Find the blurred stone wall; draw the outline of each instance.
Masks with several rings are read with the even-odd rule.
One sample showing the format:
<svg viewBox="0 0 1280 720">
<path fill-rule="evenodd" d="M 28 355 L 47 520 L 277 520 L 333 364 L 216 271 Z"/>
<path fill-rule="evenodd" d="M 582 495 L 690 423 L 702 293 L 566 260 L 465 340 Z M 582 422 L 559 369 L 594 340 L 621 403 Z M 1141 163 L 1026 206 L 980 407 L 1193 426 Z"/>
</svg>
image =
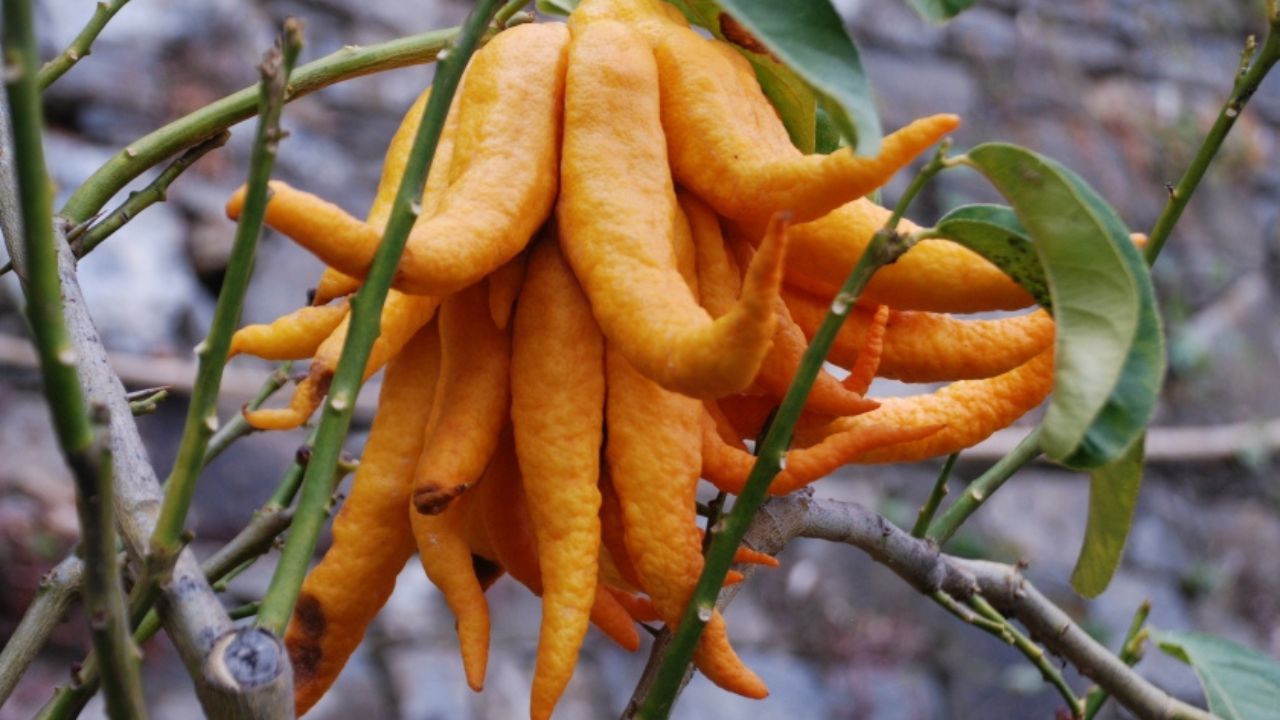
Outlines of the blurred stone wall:
<svg viewBox="0 0 1280 720">
<path fill-rule="evenodd" d="M 896 0 L 836 0 L 861 48 L 889 129 L 928 112 L 960 112 L 959 149 L 990 140 L 1014 141 L 1057 158 L 1095 185 L 1135 230 L 1148 229 L 1226 95 L 1246 34 L 1262 30 L 1262 0 L 984 0 L 946 27 L 927 26 Z M 757 717 L 914 719 L 1048 716 L 1057 700 L 1012 650 L 943 614 L 855 551 L 802 541 L 782 554 L 783 569 L 758 574 L 728 613 L 738 644 L 774 690 L 767 702 L 739 702 L 697 678 L 676 709 L 679 718 Z M 1275 653 L 1280 649 L 1280 566 L 1275 467 L 1268 447 L 1217 463 L 1152 467 L 1124 567 L 1112 588 L 1093 604 L 1074 600 L 1066 583 L 1083 528 L 1087 488 L 1080 477 L 1037 468 L 1003 490 L 958 541 L 966 552 L 1032 562 L 1031 577 L 1114 644 L 1142 597 L 1154 599 L 1159 627 L 1216 631 Z M 49 166 L 63 198 L 113 153 L 150 130 L 255 81 L 257 61 L 284 16 L 306 19 L 305 62 L 342 48 L 458 23 L 469 4 L 460 0 L 344 2 L 134 0 L 114 20 L 88 57 L 47 93 Z M 1274 379 L 1280 371 L 1280 326 L 1272 310 L 1279 246 L 1280 79 L 1272 78 L 1255 97 L 1156 267 L 1174 364 L 1157 422 L 1166 425 L 1260 420 L 1280 415 Z M 172 186 L 167 203 L 148 210 L 82 263 L 81 279 L 97 320 L 113 351 L 185 359 L 207 324 L 233 230 L 221 207 L 245 174 L 250 127 L 239 126 L 226 149 L 206 157 Z M 487 692 L 472 696 L 461 679 L 451 621 L 439 597 L 411 565 L 396 596 L 340 684 L 314 717 L 490 718 L 523 716 L 536 636 L 538 606 L 524 590 L 504 581 L 494 588 L 495 650 Z M 46 567 L 66 552 L 76 532 L 72 490 L 51 436 L 33 370 L 0 364 L 0 639 L 12 628 Z M 404 109 L 431 78 L 421 66 L 354 80 L 290 104 L 276 176 L 363 215 L 372 197 L 383 150 Z M 202 551 L 234 532 L 268 493 L 302 436 L 277 434 L 249 438 L 214 465 L 200 489 L 194 512 Z M 244 321 L 265 321 L 300 304 L 321 266 L 280 236 L 265 236 Z M 564 717 L 600 718 L 621 709 L 643 662 L 592 638 L 562 709 Z M 856 499 L 908 523 L 936 467 L 861 471 L 819 484 L 818 494 Z M 28 717 L 83 651 L 84 629 L 72 620 L 0 714 L 0 720 Z M 147 646 L 148 690 L 158 717 L 195 717 L 186 679 L 163 641 Z M 997 199 L 975 176 L 953 170 L 928 190 L 912 213 L 926 222 L 959 203 Z M 46 57 L 67 45 L 92 10 L 88 0 L 41 0 L 38 18 Z M 184 409 L 179 397 L 140 422 L 162 473 L 174 454 Z M 1195 679 L 1176 663 L 1152 657 L 1142 667 L 1178 692 L 1196 697 Z M 21 337 L 12 282 L 0 285 L 0 333 Z M 270 572 L 264 563 L 232 586 L 229 603 L 260 593 Z M 961 464 L 959 478 L 973 478 L 983 467 Z M 887 190 L 890 200 L 906 185 L 906 173 Z"/>
</svg>

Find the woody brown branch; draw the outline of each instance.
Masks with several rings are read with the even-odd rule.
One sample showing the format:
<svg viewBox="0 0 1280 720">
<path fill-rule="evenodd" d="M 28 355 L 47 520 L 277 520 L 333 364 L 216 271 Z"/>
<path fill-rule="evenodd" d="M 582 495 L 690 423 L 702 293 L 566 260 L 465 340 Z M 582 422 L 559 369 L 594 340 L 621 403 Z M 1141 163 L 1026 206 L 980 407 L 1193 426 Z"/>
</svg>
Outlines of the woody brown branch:
<svg viewBox="0 0 1280 720">
<path fill-rule="evenodd" d="M 1173 697 L 1145 679 L 1092 638 L 1060 608 L 1056 606 L 1023 577 L 1017 567 L 988 561 L 967 560 L 943 554 L 931 541 L 916 539 L 884 518 L 855 503 L 815 499 L 803 494 L 772 502 L 768 507 L 771 515 L 787 518 L 782 527 L 796 528 L 796 536 L 822 539 L 854 545 L 924 594 L 942 590 L 955 597 L 967 598 L 978 593 L 1003 613 L 1019 620 L 1040 643 L 1113 695 L 1118 702 L 1139 717 L 1173 720 L 1211 720 L 1212 715 Z M 782 546 L 759 548 L 772 553 Z"/>
<path fill-rule="evenodd" d="M 985 561 L 967 560 L 943 554 L 934 542 L 915 538 L 885 518 L 856 503 L 814 498 L 810 489 L 770 500 L 760 509 L 747 532 L 744 544 L 765 553 L 778 554 L 793 538 L 815 538 L 852 545 L 892 571 L 926 597 L 940 591 L 962 601 L 979 594 L 1003 614 L 1019 621 L 1035 639 L 1113 696 L 1134 715 L 1145 720 L 1214 720 L 1211 714 L 1175 698 L 1148 681 L 1087 634 L 1074 620 L 1037 590 L 1015 566 Z M 669 634 L 665 630 L 655 642 L 651 658 L 622 718 L 633 717 L 639 702 L 646 697 Z M 723 609 L 745 583 L 723 589 L 716 604 Z M 750 576 L 756 567 L 743 566 L 744 575 Z"/>
</svg>

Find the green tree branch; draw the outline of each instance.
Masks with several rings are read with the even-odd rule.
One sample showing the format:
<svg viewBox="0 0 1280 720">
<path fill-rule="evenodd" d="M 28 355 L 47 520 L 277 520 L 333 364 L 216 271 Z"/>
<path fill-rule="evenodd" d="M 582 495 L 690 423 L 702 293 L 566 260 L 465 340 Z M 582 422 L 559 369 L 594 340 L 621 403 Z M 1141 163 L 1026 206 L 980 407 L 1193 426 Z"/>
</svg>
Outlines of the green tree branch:
<svg viewBox="0 0 1280 720">
<path fill-rule="evenodd" d="M 95 409 L 93 419 L 77 374 L 77 359 L 62 307 L 62 290 L 52 220 L 52 199 L 43 156 L 42 113 L 36 75 L 37 55 L 31 0 L 13 0 L 4 2 L 5 81 L 11 116 L 26 269 L 25 289 L 29 322 L 40 359 L 45 392 L 59 443 L 75 478 L 81 531 L 80 551 L 85 561 L 84 594 L 93 645 L 99 655 L 111 659 L 109 672 L 104 675 L 109 716 L 143 720 L 147 715 L 140 682 L 137 650 L 130 639 L 126 603 L 117 561 L 108 412 L 105 407 Z"/>
</svg>

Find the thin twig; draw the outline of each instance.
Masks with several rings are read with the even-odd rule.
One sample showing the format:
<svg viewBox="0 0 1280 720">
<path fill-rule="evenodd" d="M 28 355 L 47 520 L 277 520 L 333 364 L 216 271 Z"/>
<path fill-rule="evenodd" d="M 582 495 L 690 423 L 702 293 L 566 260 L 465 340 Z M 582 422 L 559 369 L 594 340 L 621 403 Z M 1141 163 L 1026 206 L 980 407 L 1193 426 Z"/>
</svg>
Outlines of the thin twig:
<svg viewBox="0 0 1280 720">
<path fill-rule="evenodd" d="M 975 511 L 1014 474 L 1041 454 L 1039 439 L 1041 430 L 1037 428 L 1025 436 L 1017 446 L 967 487 L 963 494 L 929 527 L 928 535 L 940 544 L 945 544 L 968 518 Z"/>
<path fill-rule="evenodd" d="M 170 583 L 164 584 L 160 618 L 192 678 L 205 715 L 216 719 L 234 717 L 240 719 L 277 717 L 292 704 L 291 675 L 282 644 L 268 635 L 235 629 L 189 551 L 179 553 Z M 76 262 L 59 226 L 52 228 L 62 295 L 62 308 L 71 337 L 79 385 L 92 403 L 109 408 L 117 523 L 132 563 L 142 563 L 161 499 L 158 481 L 129 408 L 124 387 L 113 368 L 89 312 L 76 273 Z M 21 232 L 7 232 L 15 225 L 11 211 L 14 184 L 0 185 L 0 220 L 7 226 L 4 239 L 11 258 L 22 259 Z M 0 172 L 9 177 L 11 152 L 0 155 Z M 254 666 L 233 663 L 236 657 L 254 657 Z M 24 263 L 17 265 L 21 279 L 28 270 Z"/>
<path fill-rule="evenodd" d="M 636 717 L 656 719 L 668 716 L 687 675 L 694 649 L 706 623 L 712 619 L 715 602 L 736 551 L 765 496 L 769 484 L 781 469 L 781 463 L 809 392 L 840 329 L 854 304 L 873 275 L 879 268 L 894 261 L 910 248 L 910 240 L 895 231 L 897 224 L 926 181 L 947 166 L 945 156 L 946 142 L 913 181 L 900 200 L 885 227 L 874 235 L 859 261 L 851 271 L 810 343 L 762 442 L 757 444 L 755 462 L 743 489 L 727 516 L 708 529 L 709 544 L 704 565 L 697 584 L 672 635 L 651 683 L 638 686 L 631 700 Z"/>
<path fill-rule="evenodd" d="M 127 603 L 121 579 L 120 564 L 116 549 L 113 493 L 110 480 L 111 454 L 107 409 L 100 406 L 94 410 L 101 415 L 95 435 L 96 466 L 92 472 L 95 485 L 90 493 L 85 487 L 78 494 L 81 522 L 81 548 L 85 570 L 83 588 L 95 653 L 108 660 L 103 664 L 102 677 L 109 716 L 116 720 L 145 720 L 147 714 L 139 670 L 140 653 L 131 638 Z M 96 535 L 101 541 L 91 541 Z"/>
<path fill-rule="evenodd" d="M 40 92 L 45 90 L 80 60 L 91 53 L 93 43 L 113 16 L 126 4 L 129 0 L 112 0 L 109 2 L 99 1 L 93 14 L 87 24 L 66 49 L 54 58 L 43 65 L 38 72 L 36 80 Z"/>
<path fill-rule="evenodd" d="M 1213 715 L 1174 698 L 1148 681 L 1105 648 L 1023 578 L 1016 567 L 992 562 L 967 560 L 941 554 L 934 542 L 916 539 L 881 516 L 857 504 L 831 500 L 815 501 L 802 493 L 774 500 L 769 503 L 773 523 L 796 528 L 794 537 L 809 537 L 844 543 L 857 547 L 878 563 L 884 565 L 923 594 L 930 595 L 940 590 L 964 601 L 978 593 L 1006 616 L 1015 617 L 1050 651 L 1070 662 L 1076 669 L 1113 695 L 1120 704 L 1137 716 L 1175 720 L 1212 720 Z M 785 539 L 757 546 L 766 553 L 784 545 Z"/>
<path fill-rule="evenodd" d="M 1234 460 L 1259 453 L 1275 453 L 1280 451 L 1280 418 L 1261 418 L 1255 421 L 1232 422 L 1213 425 L 1173 427 L 1152 427 L 1148 429 L 1144 460 L 1148 463 L 1208 463 Z M 985 441 L 964 451 L 966 460 L 996 460 L 1010 452 L 1026 434 L 1027 428 L 1021 427 L 998 431 Z"/>
<path fill-rule="evenodd" d="M 193 388 L 197 365 L 193 360 L 175 357 L 166 357 L 120 352 L 109 352 L 106 357 L 109 365 L 125 385 L 141 387 L 167 386 L 174 395 L 189 395 Z M 222 386 L 221 400 L 237 407 L 255 398 L 272 373 L 264 369 L 230 365 L 224 370 Z M 39 367 L 39 359 L 27 338 L 0 332 L 0 366 L 34 369 Z M 356 417 L 365 421 L 371 419 L 376 408 L 377 382 L 371 382 L 367 388 L 373 392 L 363 393 L 357 403 Z"/>
<path fill-rule="evenodd" d="M 116 529 L 113 515 L 112 462 L 109 423 L 110 409 L 94 405 L 93 418 L 78 376 L 76 354 L 62 306 L 63 297 L 52 218 L 52 201 L 42 150 L 42 111 L 36 77 L 37 54 L 31 0 L 4 2 L 5 83 L 11 115 L 27 277 L 24 287 L 29 321 L 40 358 L 46 398 L 51 411 L 58 441 L 76 482 L 81 535 L 80 547 L 85 561 L 84 595 L 94 649 L 103 657 L 110 658 L 109 671 L 104 674 L 108 714 L 113 718 L 147 718 L 138 665 L 139 655 L 130 638 L 126 602 L 116 554 Z"/>
<path fill-rule="evenodd" d="M 1122 662 L 1131 667 L 1141 659 L 1143 643 L 1145 639 L 1144 627 L 1152 609 L 1151 600 L 1144 600 L 1139 606 L 1122 642 L 1118 656 Z M 1084 720 L 1092 720 L 1101 709 L 1109 697 L 1109 693 L 1101 687 L 1095 686 L 1088 690 L 1086 697 Z"/>
<path fill-rule="evenodd" d="M 1012 638 L 1008 631 L 1008 625 L 1004 622 L 997 622 L 976 613 L 968 607 L 959 603 L 956 599 L 940 588 L 929 595 L 934 601 L 950 613 L 966 623 L 982 629 L 1006 642 L 1012 642 Z"/>
<path fill-rule="evenodd" d="M 239 620 L 255 616 L 260 606 L 260 602 L 256 601 L 252 601 L 244 604 L 229 611 L 229 616 L 234 620 Z"/>
<path fill-rule="evenodd" d="M 88 228 L 71 243 L 77 258 L 83 258 L 114 233 L 139 214 L 151 206 L 166 199 L 169 186 L 184 172 L 206 154 L 224 145 L 230 137 L 230 132 L 224 131 L 190 148 L 171 163 L 150 183 L 143 189 L 130 193 L 124 202 L 104 218 Z"/>
<path fill-rule="evenodd" d="M 223 425 L 209 438 L 202 463 L 206 466 L 240 438 L 258 431 L 245 420 L 242 412 L 238 412 Z M 247 410 L 256 410 L 268 399 L 288 382 L 293 361 L 286 361 L 276 368 L 267 378 L 254 396 L 246 406 Z"/>
<path fill-rule="evenodd" d="M 911 531 L 912 537 L 923 538 L 935 514 L 943 499 L 948 494 L 948 481 L 960 454 L 959 452 L 950 454 L 945 462 L 930 494 L 921 508 Z"/>
<path fill-rule="evenodd" d="M 135 393 L 130 393 L 129 401 L 132 414 L 135 417 L 152 413 L 158 409 L 159 403 L 166 399 L 169 395 L 169 388 L 149 389 L 145 394 L 134 397 Z"/>
<path fill-rule="evenodd" d="M 304 477 L 294 523 L 257 617 L 257 626 L 282 634 L 291 614 L 326 516 L 341 447 L 348 430 L 370 349 L 379 332 L 382 308 L 409 232 L 418 217 L 423 185 L 443 127 L 445 117 L 463 71 L 500 5 L 500 0 L 478 0 L 454 43 L 437 67 L 432 90 L 382 238 L 362 287 L 351 302 L 351 323 L 324 406 L 312 457 Z"/>
<path fill-rule="evenodd" d="M 723 515 L 725 505 L 727 498 L 727 492 L 719 491 L 706 507 L 706 525 L 707 531 L 704 535 L 702 545 L 702 550 L 705 555 L 709 547 L 712 535 L 711 531 L 720 520 Z"/>
<path fill-rule="evenodd" d="M 217 585 L 238 568 L 245 566 L 268 552 L 275 541 L 288 527 L 292 519 L 292 513 L 288 508 L 296 494 L 310 452 L 309 445 L 302 445 L 294 461 L 283 475 L 270 499 L 254 513 L 248 524 L 231 540 L 201 564 L 201 570 L 210 585 Z M 97 657 L 91 652 L 79 665 L 71 684 L 57 688 L 53 697 L 36 716 L 40 720 L 70 720 L 78 715 L 97 691 L 99 677 Z M 154 608 L 144 608 L 145 612 L 132 635 L 137 643 L 144 643 L 160 629 L 160 619 Z"/>
<path fill-rule="evenodd" d="M 49 632 L 65 612 L 70 601 L 80 594 L 83 565 L 74 552 L 57 565 L 42 584 L 36 599 L 24 613 L 22 621 L 0 656 L 0 705 L 4 702 L 12 688 L 47 638 Z M 260 548 L 259 555 L 268 549 L 271 541 L 286 528 L 291 515 L 286 510 L 296 492 L 309 446 L 303 445 L 298 454 L 299 458 L 282 479 L 268 504 L 255 513 L 255 522 L 260 514 L 286 518 L 283 523 L 262 546 L 254 544 L 253 538 L 271 530 L 275 522 L 262 521 L 259 528 L 253 521 L 215 555 L 202 565 L 211 583 L 226 574 L 217 558 L 222 555 L 240 559 L 246 548 Z M 92 686 L 78 688 L 84 698 L 56 713 L 51 717 L 71 717 L 64 713 L 75 707 L 75 713 L 96 691 L 96 655 L 80 663 L 81 670 L 77 674 L 77 684 L 83 684 L 86 677 L 92 678 Z M 206 466 L 235 440 L 247 434 L 243 429 L 237 432 L 235 420 L 222 427 L 210 441 L 205 457 Z M 290 363 L 286 362 L 270 376 L 250 403 L 249 408 L 257 408 L 286 382 Z M 135 641 L 140 645 L 160 628 L 158 616 L 151 611 L 141 625 L 153 627 L 148 633 L 134 632 Z M 64 701 L 56 696 L 49 706 L 62 706 Z M 141 392 L 154 393 L 168 388 L 152 388 Z M 128 393 L 132 406 L 138 393 Z M 58 693 L 70 692 L 73 687 L 59 688 Z"/>
<path fill-rule="evenodd" d="M 514 16 L 524 8 L 530 4 L 531 0 L 509 0 L 506 4 L 498 10 L 493 19 L 493 25 L 497 28 L 506 28 L 511 22 Z"/>
<path fill-rule="evenodd" d="M 143 172 L 167 158 L 254 115 L 258 102 L 258 88 L 253 86 L 224 97 L 166 125 L 131 143 L 94 172 L 70 197 L 59 214 L 73 224 L 83 222 L 101 210 L 112 197 Z M 285 100 L 291 101 L 338 82 L 373 73 L 432 61 L 458 34 L 458 28 L 450 28 L 406 37 L 366 47 L 346 47 L 318 60 L 300 66 L 292 74 Z"/>
<path fill-rule="evenodd" d="M 952 140 L 948 137 L 941 141 L 930 160 L 915 176 L 899 200 L 895 205 L 889 218 L 884 226 L 886 230 L 896 230 L 911 204 L 925 186 L 935 175 L 953 164 L 947 157 L 952 145 Z"/>
<path fill-rule="evenodd" d="M 241 313 L 267 203 L 267 186 L 283 134 L 279 122 L 289 76 L 302 45 L 301 22 L 289 18 L 277 46 L 268 52 L 260 68 L 259 124 L 251 152 L 249 178 L 244 210 L 239 221 L 228 265 L 208 335 L 197 347 L 198 371 L 176 460 L 167 481 L 164 501 L 150 544 L 150 551 L 142 583 L 162 581 L 182 544 L 181 535 L 210 439 L 217 429 L 217 401 L 222 372 L 228 356 L 230 342 Z"/>
<path fill-rule="evenodd" d="M 1020 575 L 1017 567 L 992 562 L 972 561 L 942 554 L 930 540 L 914 538 L 882 516 L 856 503 L 814 499 L 810 489 L 769 500 L 754 517 L 747 535 L 751 547 L 774 555 L 795 538 L 814 538 L 851 545 L 890 570 L 922 594 L 937 601 L 944 595 L 941 605 L 970 624 L 994 628 L 995 624 L 957 602 L 981 593 L 995 609 L 1018 620 L 1053 653 L 1061 657 L 1115 696 L 1118 702 L 1136 716 L 1177 720 L 1214 720 L 1211 714 L 1174 698 L 1145 679 L 1095 640 Z M 656 676 L 656 659 L 652 656 L 632 701 L 646 695 Z M 723 609 L 742 585 L 725 588 L 715 605 Z M 663 630 L 654 644 L 661 650 L 670 634 Z M 629 706 L 623 717 L 633 717 L 635 708 Z"/>
<path fill-rule="evenodd" d="M 1067 704 L 1072 718 L 1082 718 L 1083 703 L 1075 694 L 1061 673 L 1047 657 L 1043 649 L 1030 640 L 1026 635 L 1016 628 L 997 610 L 993 607 L 979 593 L 969 597 L 969 603 L 980 615 L 1002 627 L 1006 641 L 1017 649 L 1041 672 L 1042 677 L 1056 689 Z"/>
<path fill-rule="evenodd" d="M 79 559 L 73 555 L 66 558 L 56 566 L 42 579 L 35 598 L 26 610 L 19 624 L 6 641 L 0 654 L 0 706 L 4 705 L 17 683 L 37 656 L 52 631 L 80 593 L 83 565 Z"/>
<path fill-rule="evenodd" d="M 1145 252 L 1148 264 L 1152 264 L 1159 255 L 1192 196 L 1239 116 L 1268 73 L 1280 58 L 1280 16 L 1272 6 L 1267 36 L 1261 48 L 1254 54 L 1252 63 L 1238 75 L 1232 91 L 1189 166 L 1177 184 L 1170 192 L 1166 205 L 1149 233 Z"/>
<path fill-rule="evenodd" d="M 160 619 L 195 683 L 196 691 L 206 715 L 216 719 L 232 717 L 241 720 L 278 717 L 292 703 L 291 676 L 283 646 L 266 635 L 246 633 L 234 627 L 189 550 L 179 553 L 171 582 L 164 586 Z M 92 403 L 109 407 L 117 517 L 126 550 L 133 563 L 142 563 L 161 500 L 160 485 L 130 410 L 125 390 L 93 322 L 77 278 L 75 258 L 58 228 L 54 228 L 57 267 L 63 295 L 63 307 L 76 358 L 79 383 Z M 0 185 L 0 220 L 12 229 L 14 222 L 8 209 L 17 205 L 12 199 L 14 185 Z M 11 257 L 19 257 L 21 233 L 5 233 L 4 240 Z M 240 651 L 256 660 L 254 666 L 232 666 L 226 661 Z M 11 153 L 0 154 L 0 174 L 9 175 Z M 19 264 L 19 278 L 24 277 L 26 266 Z"/>
</svg>

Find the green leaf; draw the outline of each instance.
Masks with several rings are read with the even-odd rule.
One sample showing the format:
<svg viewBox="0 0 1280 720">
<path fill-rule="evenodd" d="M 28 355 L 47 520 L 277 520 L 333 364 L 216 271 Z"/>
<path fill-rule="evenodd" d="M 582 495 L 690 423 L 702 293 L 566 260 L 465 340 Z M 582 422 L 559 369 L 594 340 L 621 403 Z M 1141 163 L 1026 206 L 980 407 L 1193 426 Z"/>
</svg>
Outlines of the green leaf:
<svg viewBox="0 0 1280 720">
<path fill-rule="evenodd" d="M 1148 271 L 1118 215 L 1080 177 L 1054 161 L 1014 145 L 993 143 L 980 146 L 967 153 L 966 161 L 984 174 L 1009 201 L 1032 241 L 1045 273 L 1057 325 L 1055 390 L 1043 423 L 1042 446 L 1047 457 L 1076 469 L 1102 467 L 1123 455 L 1141 435 L 1154 406 L 1165 368 L 1163 335 Z"/>
<path fill-rule="evenodd" d="M 984 204 L 973 204 L 959 207 L 946 214 L 929 235 L 947 239 L 973 250 L 997 266 L 1029 292 L 1040 305 L 1051 309 L 1052 303 L 1046 278 L 1038 256 L 1030 238 L 1013 210 L 1004 206 Z"/>
<path fill-rule="evenodd" d="M 957 15 L 972 6 L 976 0 L 908 0 L 908 4 L 924 19 L 934 22 L 943 22 Z"/>
<path fill-rule="evenodd" d="M 535 6 L 538 12 L 551 15 L 568 16 L 577 6 L 580 0 L 536 0 Z"/>
<path fill-rule="evenodd" d="M 1124 457 L 1094 471 L 1090 480 L 1089 513 L 1084 539 L 1071 580 L 1072 585 L 1078 593 L 1089 598 L 1096 597 L 1106 589 L 1120 563 L 1127 538 L 1131 528 L 1142 479 L 1144 448 L 1144 438 L 1139 438 Z"/>
<path fill-rule="evenodd" d="M 759 43 L 807 83 L 836 126 L 860 155 L 872 155 L 878 151 L 882 132 L 869 81 L 855 45 L 845 30 L 843 22 L 828 0 L 791 0 L 785 3 L 774 0 L 719 0 L 718 4 L 742 28 L 736 28 L 719 15 L 708 27 L 719 37 L 741 47 Z M 706 4 L 709 0 L 681 0 L 678 5 Z M 744 28 L 751 38 L 735 37 Z"/>
<path fill-rule="evenodd" d="M 1151 636 L 1164 652 L 1191 665 L 1202 685 L 1210 711 L 1224 720 L 1267 720 L 1275 717 L 1280 704 L 1280 663 L 1273 658 L 1241 645 L 1222 639 L 1197 633 L 1165 632 L 1156 631 Z"/>
<path fill-rule="evenodd" d="M 816 119 L 817 99 L 810 87 L 787 67 L 770 56 L 755 53 L 739 48 L 752 65 L 762 89 L 777 111 L 793 143 L 804 153 L 814 153 L 816 145 Z"/>
<path fill-rule="evenodd" d="M 1134 428 L 1144 429 L 1154 409 L 1167 365 L 1163 328 L 1148 267 L 1139 250 L 1127 239 L 1119 245 L 1122 258 L 1137 283 L 1140 303 L 1138 330 L 1118 382 L 1076 451 L 1061 462 L 1070 467 L 1087 469 L 1103 466 L 1122 456 L 1135 442 Z M 1115 212 L 1078 176 L 1066 169 L 1067 178 L 1081 190 L 1098 212 Z"/>
<path fill-rule="evenodd" d="M 815 146 L 815 152 L 823 154 L 829 154 L 843 146 L 842 139 L 838 128 L 836 128 L 830 116 L 822 106 L 818 105 L 816 109 Z"/>
</svg>

